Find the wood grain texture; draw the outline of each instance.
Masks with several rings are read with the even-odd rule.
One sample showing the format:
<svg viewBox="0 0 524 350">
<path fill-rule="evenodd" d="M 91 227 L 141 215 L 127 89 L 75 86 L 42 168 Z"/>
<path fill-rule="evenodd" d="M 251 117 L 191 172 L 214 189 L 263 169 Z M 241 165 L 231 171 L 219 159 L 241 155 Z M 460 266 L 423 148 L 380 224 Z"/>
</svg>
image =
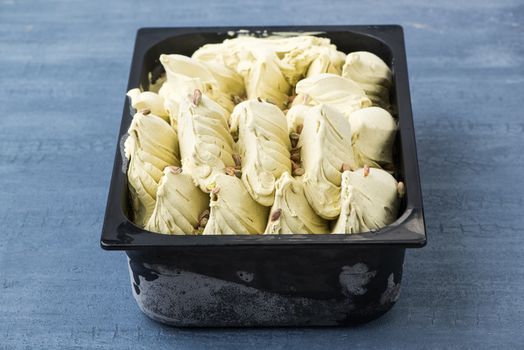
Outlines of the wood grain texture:
<svg viewBox="0 0 524 350">
<path fill-rule="evenodd" d="M 413 0 L 387 2 L 309 1 L 260 1 L 244 6 L 242 1 L 161 1 L 153 2 L 0 0 L 0 349 L 52 348 L 135 349 L 248 349 L 428 348 L 522 348 L 524 341 L 524 203 L 524 117 L 521 106 L 524 94 L 524 5 L 518 0 L 464 2 L 458 1 L 432 1 L 425 5 Z M 303 329 L 183 330 L 160 326 L 143 316 L 132 299 L 124 254 L 103 252 L 98 244 L 135 33 L 140 26 L 163 26 L 309 24 L 365 24 L 394 23 L 404 25 L 429 242 L 425 249 L 408 251 L 400 300 L 393 310 L 375 322 L 353 329 Z"/>
</svg>

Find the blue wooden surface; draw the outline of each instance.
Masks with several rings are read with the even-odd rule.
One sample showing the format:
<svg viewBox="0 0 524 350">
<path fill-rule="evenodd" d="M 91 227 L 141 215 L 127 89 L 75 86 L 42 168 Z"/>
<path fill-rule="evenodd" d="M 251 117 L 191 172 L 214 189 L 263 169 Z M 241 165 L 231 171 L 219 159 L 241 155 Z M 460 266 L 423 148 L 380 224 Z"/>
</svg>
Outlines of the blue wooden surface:
<svg viewBox="0 0 524 350">
<path fill-rule="evenodd" d="M 275 349 L 400 348 L 524 348 L 524 235 L 523 228 L 524 116 L 521 108 L 524 95 L 524 5 L 517 0 L 480 0 L 474 4 L 457 1 L 432 1 L 425 5 L 413 0 L 402 0 L 392 3 L 332 1 L 328 4 L 310 0 L 284 2 L 261 0 L 245 6 L 242 1 L 197 2 L 39 1 L 0 0 L 0 349 L 51 348 L 149 349 L 180 348 L 198 349 L 271 348 Z M 399 23 L 405 28 L 413 105 L 429 238 L 428 247 L 407 253 L 401 298 L 392 311 L 377 321 L 358 328 L 182 330 L 161 326 L 141 315 L 132 298 L 124 254 L 101 251 L 98 244 L 135 33 L 140 26 L 168 26 L 296 24 L 366 24 L 371 23 Z"/>
</svg>

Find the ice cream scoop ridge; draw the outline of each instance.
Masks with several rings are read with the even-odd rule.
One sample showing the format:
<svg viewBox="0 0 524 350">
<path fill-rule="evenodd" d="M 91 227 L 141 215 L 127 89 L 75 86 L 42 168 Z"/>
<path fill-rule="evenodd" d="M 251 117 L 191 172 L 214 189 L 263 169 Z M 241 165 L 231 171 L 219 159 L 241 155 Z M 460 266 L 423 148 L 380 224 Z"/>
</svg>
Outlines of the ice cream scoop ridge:
<svg viewBox="0 0 524 350">
<path fill-rule="evenodd" d="M 312 36 L 298 36 L 296 37 L 267 40 L 269 43 L 274 42 L 274 50 L 280 58 L 279 65 L 284 75 L 291 85 L 295 85 L 301 79 L 308 75 L 313 75 L 319 72 L 325 73 L 326 72 L 340 74 L 343 63 L 345 59 L 345 54 L 337 50 L 335 45 L 331 44 L 329 39 Z"/>
<path fill-rule="evenodd" d="M 198 89 L 219 104 L 228 111 L 231 112 L 234 106 L 231 94 L 227 92 L 227 85 L 231 82 L 228 80 L 217 80 L 218 74 L 214 75 L 208 68 L 200 62 L 196 60 L 186 56 L 174 54 L 170 55 L 160 55 L 160 60 L 166 72 L 166 81 L 159 92 L 167 100 L 171 100 L 178 104 L 185 97 L 192 94 L 195 89 Z"/>
<path fill-rule="evenodd" d="M 214 61 L 218 60 L 239 73 L 246 70 L 246 68 L 253 64 L 257 57 L 263 52 L 269 55 L 273 55 L 277 58 L 276 62 L 288 84 L 295 85 L 301 78 L 305 76 L 312 62 L 316 60 L 319 55 L 327 55 L 333 67 L 330 72 L 336 71 L 340 74 L 338 66 L 342 66 L 345 56 L 344 54 L 336 50 L 336 46 L 330 43 L 330 39 L 306 35 L 286 38 L 278 37 L 255 38 L 257 37 L 240 37 L 226 40 L 222 43 L 218 44 L 208 44 L 203 46 L 194 53 L 193 57 L 203 61 Z M 318 71 L 319 67 L 313 70 Z"/>
<path fill-rule="evenodd" d="M 281 109 L 286 106 L 291 87 L 285 79 L 278 65 L 277 59 L 274 53 L 262 51 L 257 51 L 256 59 L 249 67 L 246 71 L 244 80 L 246 85 L 247 97 L 250 99 L 262 98 L 277 105 Z"/>
<path fill-rule="evenodd" d="M 309 110 L 313 106 L 301 105 L 293 105 L 287 112 L 286 115 L 287 124 L 289 133 L 295 132 L 296 133 L 302 129 L 304 123 L 304 119 L 307 115 Z"/>
<path fill-rule="evenodd" d="M 298 144 L 301 149 L 301 158 L 303 167 L 305 171 L 304 179 L 305 195 L 312 207 L 319 216 L 330 220 L 336 218 L 340 211 L 340 188 L 342 169 L 346 167 L 356 168 L 351 145 L 351 129 L 349 123 L 340 112 L 326 105 L 318 105 L 309 110 L 304 120 L 304 126 Z"/>
<path fill-rule="evenodd" d="M 146 224 L 154 209 L 158 184 L 162 176 L 162 169 L 170 165 L 180 165 L 179 157 L 178 140 L 176 132 L 161 118 L 151 114 L 145 115 L 141 113 L 137 113 L 134 117 L 128 132 L 129 135 L 125 143 L 125 152 L 126 156 L 129 160 L 128 170 L 127 172 L 134 222 L 142 227 Z"/>
<path fill-rule="evenodd" d="M 182 172 L 181 168 L 175 167 L 166 167 L 158 188 L 156 196 L 156 204 L 153 212 L 145 228 L 149 231 L 166 234 L 197 234 L 200 222 L 200 215 L 208 208 L 209 200 L 209 196 L 194 185 L 192 177 Z"/>
<path fill-rule="evenodd" d="M 297 95 L 293 102 L 293 105 L 300 104 L 312 105 L 325 104 L 335 109 L 348 118 L 351 113 L 359 109 L 366 107 L 371 106 L 371 102 L 362 88 L 353 81 L 333 74 L 326 74 L 321 74 L 299 81 L 295 88 Z"/>
<path fill-rule="evenodd" d="M 178 125 L 178 129 L 180 144 L 181 161 L 185 172 L 191 175 L 198 186 L 204 191 L 217 173 L 223 173 L 225 168 L 235 166 L 233 155 L 233 139 L 228 130 L 228 121 L 229 113 L 218 104 L 204 94 L 201 94 L 200 90 L 194 90 L 193 97 L 184 99 L 181 104 Z"/>
<path fill-rule="evenodd" d="M 311 77 L 326 73 L 341 75 L 342 71 L 342 67 L 344 63 L 346 58 L 345 54 L 339 51 L 328 48 L 323 47 L 320 48 L 316 58 L 312 60 L 311 64 L 309 66 L 305 75 L 307 77 Z"/>
<path fill-rule="evenodd" d="M 353 150 L 358 168 L 367 165 L 374 167 L 389 169 L 393 168 L 393 147 L 397 131 L 397 125 L 394 119 L 388 111 L 379 107 L 369 107 L 353 112 L 350 117 L 350 121 L 352 136 L 352 142 Z"/>
<path fill-rule="evenodd" d="M 148 91 L 143 91 L 143 93 L 140 89 L 136 88 L 128 91 L 127 95 L 131 100 L 131 106 L 138 111 L 145 110 L 149 110 L 152 114 L 160 117 L 169 123 L 169 113 L 164 106 L 164 98 L 156 93 Z"/>
<path fill-rule="evenodd" d="M 247 190 L 255 201 L 265 206 L 272 206 L 274 199 L 275 182 L 283 172 L 291 172 L 290 150 L 291 144 L 287 130 L 286 118 L 281 110 L 273 104 L 256 100 L 248 100 L 237 105 L 231 116 L 231 128 L 234 133 L 238 129 L 238 148 L 242 161 L 242 180 Z"/>
<path fill-rule="evenodd" d="M 370 168 L 361 168 L 354 171 L 345 171 L 342 176 L 341 209 L 341 213 L 333 229 L 333 233 L 360 233 L 380 229 L 394 222 L 397 217 L 400 203 L 399 184 L 392 175 L 382 169 Z"/>
<path fill-rule="evenodd" d="M 242 76 L 219 61 L 200 61 L 196 60 L 208 69 L 215 79 L 217 81 L 219 89 L 223 92 L 233 97 L 245 97 L 245 89 L 244 82 Z"/>
<path fill-rule="evenodd" d="M 227 234 L 259 234 L 263 232 L 266 226 L 269 209 L 255 202 L 245 188 L 241 180 L 236 177 L 223 174 L 218 174 L 209 188 L 211 200 L 210 201 L 210 214 L 209 219 L 203 233 L 204 235 Z"/>
<path fill-rule="evenodd" d="M 265 232 L 267 234 L 317 234 L 329 232 L 328 222 L 317 215 L 311 207 L 304 194 L 304 186 L 301 179 L 292 177 L 288 172 L 284 172 L 275 185 L 276 191 L 274 204 L 271 209 L 267 226 Z"/>
<path fill-rule="evenodd" d="M 392 84 L 392 73 L 390 69 L 384 61 L 373 53 L 365 51 L 351 52 L 347 57 L 343 67 L 342 76 L 351 79 L 364 89 L 368 97 L 372 100 L 374 105 L 389 109 L 390 105 L 389 95 L 389 91 Z"/>
</svg>

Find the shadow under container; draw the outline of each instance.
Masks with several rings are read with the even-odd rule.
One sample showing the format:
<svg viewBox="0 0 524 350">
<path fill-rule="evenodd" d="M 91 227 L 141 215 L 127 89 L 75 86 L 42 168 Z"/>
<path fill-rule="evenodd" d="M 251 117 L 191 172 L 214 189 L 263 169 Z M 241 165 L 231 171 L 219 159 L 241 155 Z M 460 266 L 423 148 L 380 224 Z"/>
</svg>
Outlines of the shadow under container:
<svg viewBox="0 0 524 350">
<path fill-rule="evenodd" d="M 380 230 L 361 234 L 279 235 L 177 236 L 151 233 L 134 225 L 128 215 L 127 163 L 123 153 L 123 142 L 134 113 L 126 98 L 101 239 L 102 248 L 109 250 L 123 250 L 127 253 L 133 294 L 141 310 L 154 320 L 174 326 L 319 326 L 360 324 L 375 319 L 390 309 L 399 297 L 405 249 L 425 246 L 426 237 L 408 80 L 408 75 L 402 28 L 395 25 L 376 25 L 372 26 L 318 26 L 294 27 L 142 28 L 137 34 L 128 87 L 148 89 L 151 71 L 153 82 L 163 71 L 158 57 L 164 53 L 190 54 L 206 43 L 218 43 L 244 32 L 259 36 L 281 33 L 307 33 L 328 38 L 342 52 L 369 51 L 381 57 L 393 71 L 391 98 L 399 123 L 399 131 L 395 147 L 397 169 L 394 177 L 405 182 L 406 194 L 402 202 L 399 218 L 392 224 Z"/>
</svg>

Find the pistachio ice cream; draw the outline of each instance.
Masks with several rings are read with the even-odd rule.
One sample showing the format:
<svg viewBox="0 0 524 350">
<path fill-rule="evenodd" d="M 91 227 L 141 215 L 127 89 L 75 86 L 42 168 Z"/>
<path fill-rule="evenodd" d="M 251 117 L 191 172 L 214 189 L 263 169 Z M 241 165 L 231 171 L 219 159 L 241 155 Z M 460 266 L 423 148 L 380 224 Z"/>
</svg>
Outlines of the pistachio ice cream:
<svg viewBox="0 0 524 350">
<path fill-rule="evenodd" d="M 286 115 L 286 119 L 289 133 L 300 133 L 304 123 L 304 119 L 307 115 L 309 110 L 313 107 L 310 106 L 298 104 L 293 106 L 287 111 Z"/>
<path fill-rule="evenodd" d="M 258 234 L 263 233 L 266 226 L 269 210 L 269 208 L 263 206 L 254 201 L 243 185 L 242 181 L 235 176 L 231 176 L 223 174 L 218 174 L 215 178 L 215 182 L 211 184 L 208 188 L 210 192 L 210 214 L 209 219 L 203 233 L 205 235 L 210 235 L 223 234 L 227 235 L 236 234 Z"/>
<path fill-rule="evenodd" d="M 259 55 L 267 55 L 271 54 L 277 57 L 277 64 L 288 84 L 294 85 L 305 76 L 313 62 L 321 55 L 328 57 L 329 64 L 315 64 L 312 74 L 324 68 L 339 74 L 346 55 L 336 50 L 336 46 L 330 43 L 330 39 L 313 36 L 304 35 L 287 38 L 279 37 L 258 38 L 254 37 L 241 37 L 226 40 L 219 44 L 206 44 L 194 53 L 193 57 L 203 61 L 219 61 L 236 71 L 240 73 L 248 71 L 250 67 Z"/>
<path fill-rule="evenodd" d="M 326 74 L 321 74 L 299 81 L 295 88 L 297 95 L 293 102 L 293 105 L 299 104 L 314 105 L 323 104 L 328 105 L 341 113 L 347 118 L 353 112 L 359 109 L 371 106 L 371 102 L 362 88 L 358 84 L 353 81 L 334 74 Z"/>
<path fill-rule="evenodd" d="M 231 129 L 238 133 L 237 145 L 242 161 L 242 180 L 247 190 L 255 201 L 265 206 L 271 206 L 274 200 L 275 182 L 283 172 L 291 172 L 291 166 L 290 153 L 291 145 L 287 129 L 286 117 L 280 109 L 274 105 L 266 102 L 255 100 L 248 100 L 237 105 L 231 116 Z"/>
<path fill-rule="evenodd" d="M 305 75 L 307 77 L 311 77 L 326 73 L 341 75 L 343 65 L 345 61 L 346 55 L 339 51 L 326 48 L 321 48 L 316 58 L 312 60 L 309 66 Z"/>
<path fill-rule="evenodd" d="M 261 98 L 275 104 L 280 108 L 284 108 L 287 102 L 291 87 L 285 79 L 278 65 L 276 57 L 273 53 L 260 53 L 249 69 L 245 80 L 247 95 L 249 99 Z"/>
<path fill-rule="evenodd" d="M 228 123 L 229 113 L 217 103 L 198 90 L 194 90 L 192 97 L 184 99 L 181 104 L 178 122 L 178 126 L 181 160 L 184 171 L 191 175 L 198 186 L 204 191 L 217 173 L 223 173 L 226 167 L 235 167 L 233 156 L 233 139 L 228 130 Z"/>
<path fill-rule="evenodd" d="M 271 208 L 267 226 L 265 232 L 267 234 L 315 234 L 328 233 L 329 229 L 328 222 L 317 215 L 307 200 L 304 193 L 304 185 L 301 178 L 294 178 L 288 172 L 284 172 L 275 185 L 276 190 L 274 203 Z"/>
<path fill-rule="evenodd" d="M 342 176 L 341 207 L 341 213 L 334 226 L 333 233 L 355 233 L 366 232 L 384 227 L 390 224 L 396 220 L 398 213 L 400 202 L 399 184 L 392 175 L 382 169 L 370 168 L 359 168 L 355 171 L 345 171 Z"/>
<path fill-rule="evenodd" d="M 168 165 L 160 160 L 156 159 L 138 148 L 135 135 L 130 135 L 126 141 L 125 145 L 127 154 L 129 159 L 127 175 L 131 206 L 132 216 L 134 223 L 143 228 L 152 214 L 155 205 L 156 197 L 156 193 L 160 179 L 162 176 L 162 171 L 150 162 L 146 160 L 154 160 L 158 164 Z"/>
<path fill-rule="evenodd" d="M 142 91 L 137 88 L 128 91 L 127 95 L 131 101 L 131 106 L 138 111 L 145 110 L 149 110 L 152 114 L 160 117 L 169 123 L 169 113 L 166 109 L 164 105 L 164 98 L 156 93 L 149 91 Z"/>
<path fill-rule="evenodd" d="M 196 60 L 200 63 L 206 68 L 207 68 L 217 82 L 220 91 L 225 92 L 229 95 L 233 97 L 241 97 L 245 96 L 245 89 L 244 82 L 242 76 L 219 61 L 200 61 Z"/>
<path fill-rule="evenodd" d="M 354 81 L 365 91 L 367 96 L 372 100 L 373 104 L 388 109 L 390 104 L 389 97 L 389 91 L 392 84 L 392 74 L 390 69 L 384 61 L 373 53 L 361 51 L 350 53 L 347 57 L 343 67 L 342 76 Z"/>
<path fill-rule="evenodd" d="M 343 54 L 329 39 L 310 35 L 284 36 L 276 34 L 264 38 L 244 35 L 201 47 L 189 57 L 178 54 L 163 54 L 158 58 L 165 71 L 153 82 L 151 72 L 149 90 L 133 89 L 128 92 L 131 104 L 138 112 L 133 119 L 125 145 L 126 156 L 129 160 L 128 173 L 131 207 L 134 223 L 151 231 L 166 234 L 309 234 L 328 233 L 333 226 L 336 233 L 355 233 L 382 227 L 395 220 L 398 210 L 398 196 L 394 196 L 396 181 L 390 173 L 394 168 L 393 149 L 397 131 L 397 121 L 390 113 L 391 107 L 389 98 L 393 76 L 387 64 L 374 54 L 362 51 Z"/>
<path fill-rule="evenodd" d="M 333 73 L 340 73 L 341 68 L 345 58 L 345 54 L 336 50 L 336 46 L 330 43 L 330 39 L 311 36 L 299 36 L 295 37 L 269 40 L 268 42 L 273 44 L 274 49 L 278 56 L 282 58 L 280 62 L 280 66 L 283 73 L 290 84 L 296 85 L 299 80 L 310 74 L 312 75 L 321 70 L 324 74 L 328 70 Z M 320 57 L 323 62 L 318 62 Z"/>
<path fill-rule="evenodd" d="M 195 89 L 198 89 L 230 112 L 234 106 L 232 99 L 232 95 L 226 92 L 224 86 L 227 86 L 228 80 L 217 80 L 215 75 L 204 65 L 198 61 L 185 56 L 176 54 L 168 55 L 164 54 L 160 56 L 160 60 L 166 72 L 166 82 L 161 88 L 159 93 L 163 94 L 165 99 L 179 101 L 188 95 L 191 95 Z"/>
<path fill-rule="evenodd" d="M 208 209 L 209 201 L 209 196 L 194 185 L 192 177 L 184 172 L 178 167 L 168 166 L 164 170 L 156 195 L 156 204 L 153 212 L 145 228 L 150 231 L 159 233 L 181 235 L 185 234 L 189 235 L 198 233 L 201 223 L 203 213 Z"/>
<path fill-rule="evenodd" d="M 350 116 L 350 122 L 351 126 L 353 151 L 358 167 L 362 167 L 365 165 L 381 168 L 392 169 L 393 165 L 393 147 L 397 131 L 397 125 L 394 119 L 388 111 L 379 107 L 369 107 L 353 112 Z"/>
<path fill-rule="evenodd" d="M 303 167 L 305 171 L 304 180 L 305 193 L 306 197 L 316 213 L 323 218 L 331 220 L 336 218 L 340 212 L 340 187 L 342 170 L 346 167 L 355 168 L 356 164 L 351 147 L 351 129 L 349 123 L 340 112 L 327 105 L 319 105 L 310 109 L 305 118 L 302 132 L 298 144 L 301 149 L 300 155 Z"/>
<path fill-rule="evenodd" d="M 154 209 L 158 184 L 162 176 L 162 170 L 168 165 L 180 165 L 179 156 L 178 138 L 176 133 L 169 124 L 159 117 L 149 113 L 145 115 L 139 112 L 134 117 L 128 132 L 128 137 L 125 143 L 125 153 L 129 161 L 127 173 L 134 221 L 142 227 L 146 224 Z"/>
</svg>

